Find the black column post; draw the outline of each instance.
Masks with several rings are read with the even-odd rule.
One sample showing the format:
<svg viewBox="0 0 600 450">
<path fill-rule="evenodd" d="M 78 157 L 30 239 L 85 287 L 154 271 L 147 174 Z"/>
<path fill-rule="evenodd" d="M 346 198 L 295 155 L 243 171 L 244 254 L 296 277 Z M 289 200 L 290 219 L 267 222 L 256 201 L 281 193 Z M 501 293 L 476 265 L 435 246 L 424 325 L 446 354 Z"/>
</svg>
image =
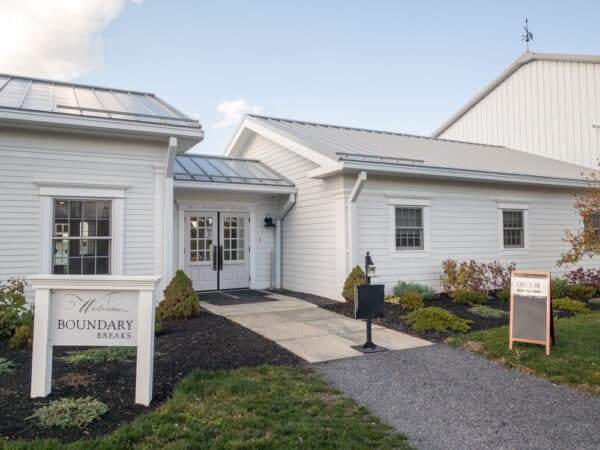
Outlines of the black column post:
<svg viewBox="0 0 600 450">
<path fill-rule="evenodd" d="M 377 347 L 372 341 L 372 328 L 371 317 L 367 317 L 367 340 L 363 347 L 363 348 L 368 349 L 373 349 Z M 370 262 L 371 264 L 371 259 L 368 251 L 365 257 L 365 281 L 367 285 L 370 285 L 371 280 L 369 276 L 368 277 Z"/>
</svg>

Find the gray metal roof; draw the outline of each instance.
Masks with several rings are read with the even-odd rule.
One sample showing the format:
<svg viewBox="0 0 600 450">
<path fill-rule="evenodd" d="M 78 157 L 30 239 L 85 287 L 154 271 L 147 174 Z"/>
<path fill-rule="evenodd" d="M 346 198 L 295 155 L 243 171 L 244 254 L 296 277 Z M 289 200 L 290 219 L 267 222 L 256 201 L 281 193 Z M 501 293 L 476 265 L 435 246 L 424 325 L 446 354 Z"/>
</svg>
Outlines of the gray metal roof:
<svg viewBox="0 0 600 450">
<path fill-rule="evenodd" d="M 147 93 L 113 89 L 47 80 L 0 74 L 0 109 L 16 110 L 93 117 L 177 126 L 200 128 L 198 121 L 190 118 L 162 100 L 153 94 Z"/>
<path fill-rule="evenodd" d="M 248 119 L 254 121 L 303 145 L 335 161 L 350 161 L 394 165 L 406 165 L 474 171 L 566 179 L 581 180 L 583 172 L 589 173 L 590 169 L 500 146 L 477 144 L 382 131 L 322 124 L 252 115 L 247 115 Z"/>
<path fill-rule="evenodd" d="M 524 52 L 513 63 L 474 97 L 470 100 L 431 134 L 432 137 L 438 137 L 464 115 L 482 100 L 491 92 L 521 67 L 533 61 L 546 61 L 576 63 L 585 63 L 600 64 L 600 55 L 586 55 L 564 54 Z"/>
<path fill-rule="evenodd" d="M 288 180 L 260 161 L 250 159 L 230 158 L 188 153 L 176 156 L 174 168 L 174 179 L 180 181 L 212 182 L 275 186 L 294 186 L 292 182 Z"/>
</svg>

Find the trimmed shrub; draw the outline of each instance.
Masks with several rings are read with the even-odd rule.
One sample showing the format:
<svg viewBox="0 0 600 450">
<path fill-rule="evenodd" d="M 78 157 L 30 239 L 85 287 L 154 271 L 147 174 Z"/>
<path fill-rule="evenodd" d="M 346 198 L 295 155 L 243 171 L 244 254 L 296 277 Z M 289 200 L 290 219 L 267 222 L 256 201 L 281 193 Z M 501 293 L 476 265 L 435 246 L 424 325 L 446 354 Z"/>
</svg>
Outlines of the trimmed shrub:
<svg viewBox="0 0 600 450">
<path fill-rule="evenodd" d="M 398 297 L 399 303 L 404 310 L 413 311 L 420 308 L 424 307 L 424 301 L 423 297 L 420 293 L 411 291 L 407 291 Z"/>
<path fill-rule="evenodd" d="M 78 351 L 68 352 L 66 355 L 59 358 L 62 361 L 68 364 L 90 363 L 97 364 L 116 361 L 125 362 L 134 360 L 136 356 L 136 347 L 99 347 Z"/>
<path fill-rule="evenodd" d="M 158 307 L 156 308 L 155 309 L 155 335 L 159 335 L 162 334 L 163 330 L 163 322 L 162 324 L 163 319 L 161 311 Z"/>
<path fill-rule="evenodd" d="M 9 346 L 13 349 L 18 350 L 24 350 L 32 348 L 33 336 L 33 327 L 29 324 L 22 324 L 16 329 L 14 333 L 11 337 L 9 342 Z"/>
<path fill-rule="evenodd" d="M 600 298 L 593 298 L 587 301 L 589 302 L 587 303 L 595 305 L 600 305 Z"/>
<path fill-rule="evenodd" d="M 557 278 L 551 281 L 551 292 L 552 298 L 560 298 L 564 297 L 568 294 L 569 288 L 569 284 L 566 280 Z"/>
<path fill-rule="evenodd" d="M 467 310 L 471 313 L 485 318 L 502 318 L 508 316 L 508 312 L 493 308 L 483 305 L 479 305 L 470 308 Z"/>
<path fill-rule="evenodd" d="M 569 288 L 569 293 L 571 296 L 583 298 L 587 299 L 592 297 L 596 294 L 596 290 L 594 287 L 590 286 L 578 285 L 574 285 Z"/>
<path fill-rule="evenodd" d="M 484 292 L 472 290 L 463 290 L 455 293 L 454 299 L 455 304 L 470 305 L 482 304 L 486 302 L 486 295 Z"/>
<path fill-rule="evenodd" d="M 428 286 L 422 284 L 409 282 L 399 281 L 393 288 L 393 295 L 396 297 L 401 297 L 404 293 L 409 292 L 415 292 L 421 294 L 421 295 L 425 301 L 431 300 L 437 295 L 434 289 Z"/>
<path fill-rule="evenodd" d="M 510 287 L 507 287 L 500 290 L 496 293 L 496 298 L 502 302 L 506 302 L 510 300 L 511 290 L 510 292 Z"/>
<path fill-rule="evenodd" d="M 176 274 L 164 291 L 164 300 L 161 301 L 158 307 L 161 313 L 163 318 L 184 319 L 189 319 L 200 310 L 199 299 L 193 287 L 193 283 L 190 279 L 182 270 L 178 270 Z"/>
<path fill-rule="evenodd" d="M 415 331 L 420 332 L 430 331 L 445 332 L 449 331 L 466 332 L 470 330 L 470 321 L 462 319 L 442 308 L 436 307 L 425 307 L 411 312 L 401 318 Z"/>
<path fill-rule="evenodd" d="M 471 290 L 485 292 L 504 288 L 510 286 L 510 273 L 516 268 L 514 263 L 504 266 L 497 262 L 481 263 L 473 260 L 459 262 L 449 259 L 442 262 L 442 273 L 440 280 L 445 293 L 452 298 L 456 292 L 464 290 Z"/>
<path fill-rule="evenodd" d="M 552 301 L 552 305 L 553 309 L 557 310 L 566 311 L 570 311 L 576 313 L 588 314 L 592 311 L 587 307 L 585 303 L 581 301 L 568 298 L 560 298 Z"/>
<path fill-rule="evenodd" d="M 17 365 L 13 362 L 4 358 L 0 357 L 0 375 L 8 373 L 13 371 L 16 366 Z"/>
<path fill-rule="evenodd" d="M 361 267 L 357 265 L 350 273 L 347 278 L 344 284 L 342 295 L 347 302 L 354 303 L 354 290 L 355 286 L 364 285 L 366 281 L 365 278 L 365 274 Z"/>
<path fill-rule="evenodd" d="M 36 420 L 42 427 L 54 427 L 63 428 L 76 427 L 83 428 L 107 412 L 109 408 L 107 405 L 90 397 L 76 399 L 70 398 L 64 398 L 50 402 L 49 404 L 38 409 L 31 416 L 26 419 L 31 420 Z"/>
<path fill-rule="evenodd" d="M 24 293 L 24 288 L 25 284 L 22 280 L 11 278 L 5 283 L 0 283 L 0 336 L 11 336 L 20 325 L 27 323 L 32 323 L 33 319 L 33 314 L 27 305 Z"/>
<path fill-rule="evenodd" d="M 568 283 L 572 285 L 580 285 L 591 286 L 600 291 L 600 269 L 587 269 L 579 268 L 565 274 L 565 277 Z"/>
</svg>

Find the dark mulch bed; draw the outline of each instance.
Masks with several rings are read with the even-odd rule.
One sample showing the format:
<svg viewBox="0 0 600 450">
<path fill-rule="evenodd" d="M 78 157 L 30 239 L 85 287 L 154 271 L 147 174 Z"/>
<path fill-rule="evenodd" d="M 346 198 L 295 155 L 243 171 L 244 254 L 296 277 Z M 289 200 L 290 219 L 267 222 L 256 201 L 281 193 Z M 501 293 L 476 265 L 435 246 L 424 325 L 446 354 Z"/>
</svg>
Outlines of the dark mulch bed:
<svg viewBox="0 0 600 450">
<path fill-rule="evenodd" d="M 69 365 L 57 359 L 73 348 L 55 348 L 53 374 L 53 393 L 46 399 L 30 399 L 31 352 L 9 350 L 7 339 L 0 341 L 0 356 L 14 362 L 18 365 L 12 373 L 0 374 L 0 439 L 12 439 L 57 438 L 64 442 L 69 442 L 111 432 L 123 423 L 129 422 L 150 409 L 134 404 L 135 382 L 135 361 Z M 293 366 L 303 364 L 301 359 L 274 343 L 222 317 L 202 311 L 200 315 L 188 321 L 164 320 L 164 334 L 157 337 L 155 343 L 154 394 L 151 409 L 157 407 L 169 397 L 180 380 L 195 369 L 215 370 L 257 366 L 265 364 Z M 32 421 L 24 420 L 37 408 L 46 404 L 51 400 L 66 397 L 82 397 L 91 396 L 107 404 L 110 410 L 99 419 L 82 430 L 75 428 L 62 430 L 41 428 Z M 67 387 L 59 381 L 65 374 L 73 372 L 95 378 L 91 384 L 77 388 Z"/>
<path fill-rule="evenodd" d="M 425 306 L 431 306 L 440 307 L 464 319 L 471 320 L 471 330 L 474 331 L 498 327 L 509 324 L 509 316 L 501 318 L 489 318 L 483 317 L 470 313 L 468 310 L 471 306 L 455 304 L 449 297 L 443 295 L 438 295 L 433 299 L 425 302 Z M 456 333 L 453 332 L 416 332 L 409 327 L 401 318 L 401 317 L 409 312 L 398 305 L 385 303 L 385 316 L 381 319 L 374 320 L 373 323 L 380 325 L 434 342 L 441 342 Z M 336 302 L 323 305 L 320 307 L 351 317 L 354 315 L 354 308 L 352 304 L 345 302 Z M 485 306 L 509 312 L 509 302 L 503 302 L 498 300 L 494 297 L 489 297 Z M 554 311 L 555 317 L 571 317 L 575 314 L 565 311 Z M 587 306 L 594 310 L 600 309 L 599 305 L 590 305 Z"/>
</svg>

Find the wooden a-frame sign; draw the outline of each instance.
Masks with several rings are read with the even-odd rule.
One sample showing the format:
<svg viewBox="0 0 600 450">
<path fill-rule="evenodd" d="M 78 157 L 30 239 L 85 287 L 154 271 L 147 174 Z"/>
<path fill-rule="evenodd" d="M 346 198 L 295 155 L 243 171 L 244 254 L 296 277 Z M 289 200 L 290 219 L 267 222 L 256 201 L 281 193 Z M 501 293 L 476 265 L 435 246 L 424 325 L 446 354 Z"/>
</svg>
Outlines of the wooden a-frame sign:
<svg viewBox="0 0 600 450">
<path fill-rule="evenodd" d="M 546 355 L 550 355 L 551 345 L 555 342 L 552 310 L 551 287 L 551 272 L 512 271 L 511 276 L 511 288 L 509 334 L 509 349 L 513 350 L 513 342 L 520 342 L 544 345 L 546 349 Z"/>
</svg>

